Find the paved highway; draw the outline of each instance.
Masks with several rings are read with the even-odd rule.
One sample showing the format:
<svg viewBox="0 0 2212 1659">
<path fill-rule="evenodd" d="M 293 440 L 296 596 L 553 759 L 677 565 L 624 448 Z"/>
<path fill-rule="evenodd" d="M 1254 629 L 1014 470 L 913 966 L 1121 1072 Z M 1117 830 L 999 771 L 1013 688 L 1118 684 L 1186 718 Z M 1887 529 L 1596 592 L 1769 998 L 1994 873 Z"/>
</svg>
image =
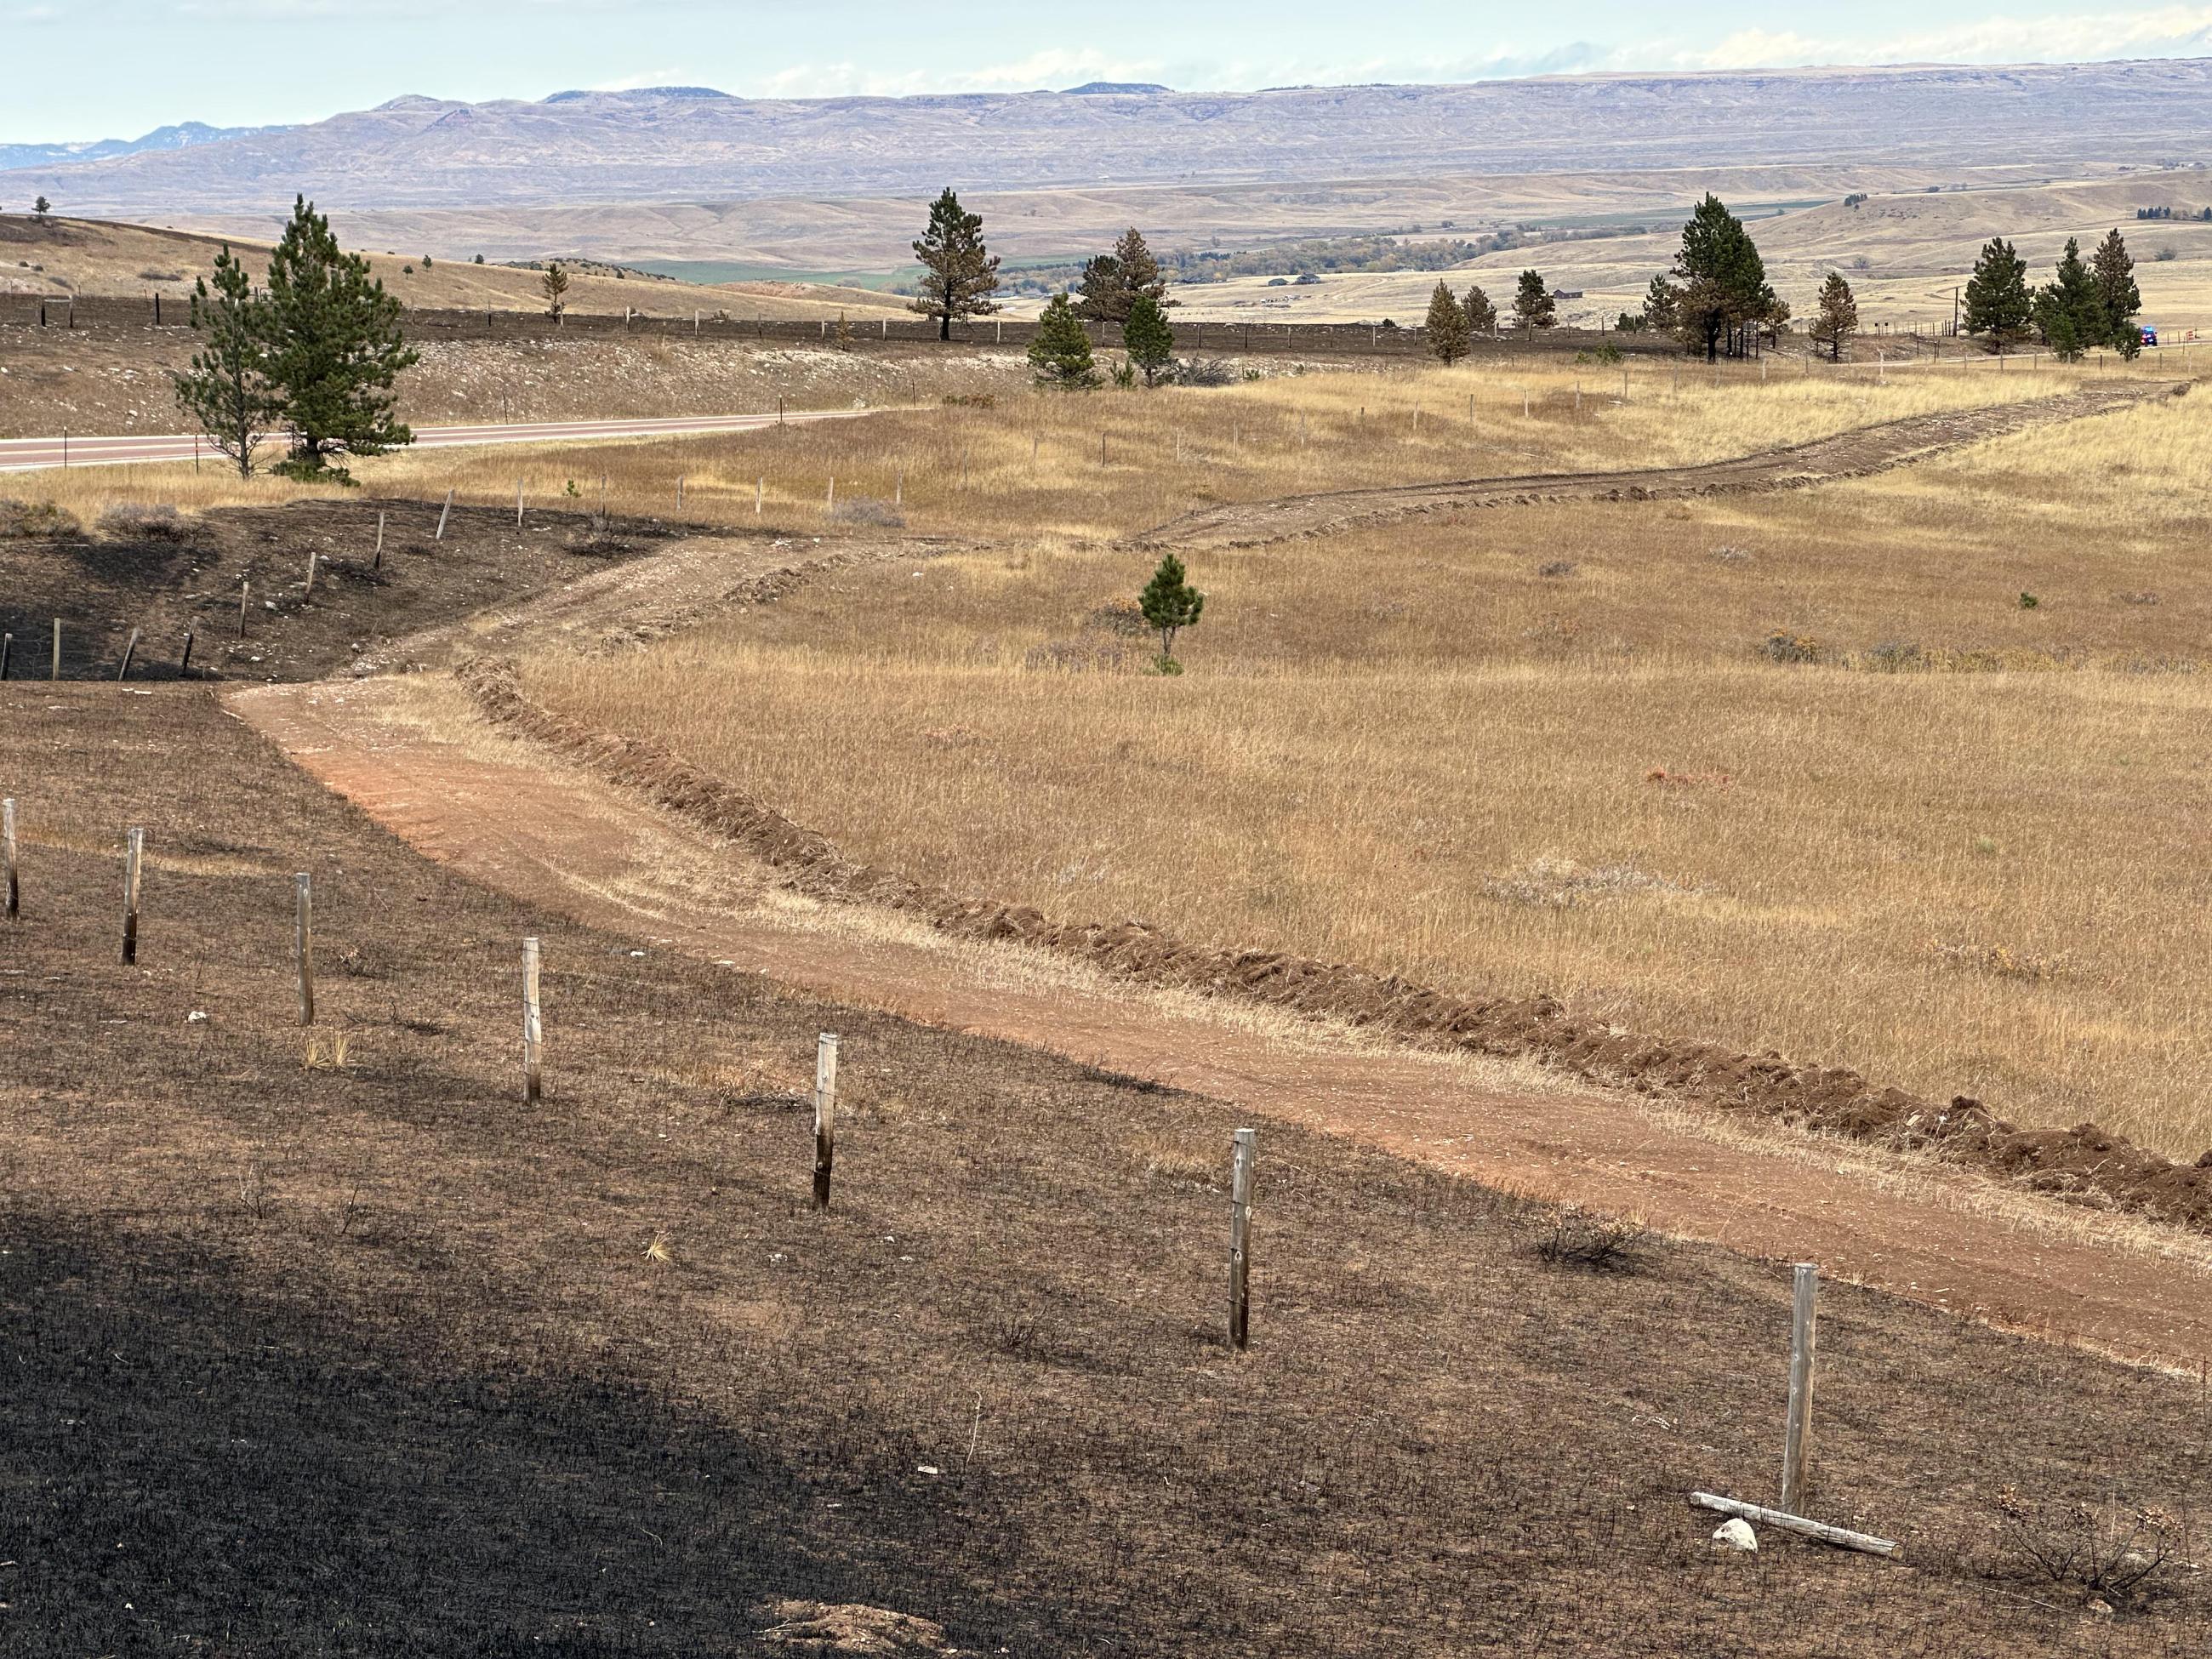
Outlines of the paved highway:
<svg viewBox="0 0 2212 1659">
<path fill-rule="evenodd" d="M 792 423 L 854 417 L 869 410 L 827 410 L 775 414 L 415 428 L 415 447 L 426 447 L 597 440 L 751 430 L 775 425 L 781 419 Z M 78 435 L 0 440 L 0 473 L 53 467 L 157 463 L 220 459 L 205 441 L 187 434 Z"/>
</svg>

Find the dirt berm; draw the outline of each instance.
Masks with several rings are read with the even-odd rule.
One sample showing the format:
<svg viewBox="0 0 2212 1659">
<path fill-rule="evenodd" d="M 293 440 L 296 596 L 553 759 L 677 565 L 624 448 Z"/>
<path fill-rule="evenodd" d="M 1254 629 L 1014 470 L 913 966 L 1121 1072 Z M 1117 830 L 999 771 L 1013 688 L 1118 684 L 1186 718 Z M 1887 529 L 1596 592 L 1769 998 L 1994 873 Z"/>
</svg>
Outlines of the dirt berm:
<svg viewBox="0 0 2212 1659">
<path fill-rule="evenodd" d="M 1334 1018 L 1420 1044 L 1539 1060 L 1579 1077 L 1726 1110 L 1780 1120 L 1888 1147 L 1931 1149 L 1950 1160 L 2036 1191 L 2095 1207 L 2120 1209 L 2212 1234 L 2212 1152 L 2194 1164 L 2179 1164 L 2087 1122 L 2068 1130 L 2022 1130 L 1967 1097 L 1941 1105 L 1844 1069 L 1795 1064 L 1776 1053 L 1751 1056 L 1709 1042 L 1630 1034 L 1573 1014 L 1551 997 L 1468 1001 L 1393 975 L 1275 952 L 1220 949 L 1185 943 L 1144 922 L 1055 922 L 1035 909 L 963 896 L 844 856 L 826 836 L 798 826 L 768 805 L 649 742 L 593 730 L 526 697 L 508 660 L 481 659 L 459 674 L 485 715 L 745 848 L 775 869 L 789 889 L 822 899 L 874 905 L 917 918 L 955 939 L 1011 941 L 1058 951 L 1143 984 L 1245 997 L 1301 1013 Z"/>
</svg>

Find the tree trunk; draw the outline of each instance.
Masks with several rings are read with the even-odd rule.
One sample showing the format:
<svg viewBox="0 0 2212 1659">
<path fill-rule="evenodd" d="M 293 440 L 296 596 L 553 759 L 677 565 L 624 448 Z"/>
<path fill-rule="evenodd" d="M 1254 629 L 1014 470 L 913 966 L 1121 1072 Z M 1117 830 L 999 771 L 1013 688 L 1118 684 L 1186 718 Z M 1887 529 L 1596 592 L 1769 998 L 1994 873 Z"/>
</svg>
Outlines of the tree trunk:
<svg viewBox="0 0 2212 1659">
<path fill-rule="evenodd" d="M 940 313 L 940 333 L 939 337 L 941 342 L 949 342 L 951 338 L 950 331 L 952 314 L 949 302 Z"/>
</svg>

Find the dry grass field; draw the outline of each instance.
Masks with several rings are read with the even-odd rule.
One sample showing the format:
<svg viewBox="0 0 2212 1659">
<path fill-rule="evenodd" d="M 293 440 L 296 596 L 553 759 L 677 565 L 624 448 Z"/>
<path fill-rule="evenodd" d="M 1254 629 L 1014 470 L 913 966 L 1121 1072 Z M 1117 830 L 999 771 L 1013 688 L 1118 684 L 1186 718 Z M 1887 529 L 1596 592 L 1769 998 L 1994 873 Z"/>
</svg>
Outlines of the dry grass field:
<svg viewBox="0 0 2212 1659">
<path fill-rule="evenodd" d="M 1108 541 L 1197 499 L 1278 488 L 1301 474 L 1295 412 L 1349 445 L 1346 386 L 1285 379 L 1206 403 L 1206 435 L 1176 439 L 1176 399 L 1148 401 L 1155 447 L 1204 441 L 1206 455 L 1106 487 L 1060 448 L 1044 485 L 1025 473 L 1033 412 L 969 411 L 908 500 L 915 525 L 989 534 L 991 544 L 950 558 L 858 571 L 633 658 L 526 663 L 532 690 L 593 723 L 659 738 L 871 860 L 1070 918 L 1140 915 L 1190 937 L 1349 959 L 1468 992 L 1550 992 L 1624 1024 L 1840 1064 L 1929 1093 L 1970 1092 L 2029 1122 L 2098 1121 L 2191 1158 L 2212 1139 L 2196 1079 L 2207 1062 L 2201 741 L 2207 599 L 2192 573 L 2212 472 L 2212 404 L 2193 397 L 2012 438 L 1881 477 L 1795 495 L 1500 509 L 1205 556 L 1192 574 L 1212 599 L 1175 679 L 1156 676 L 1133 604 L 1152 559 Z M 1896 378 L 1886 387 L 1745 385 L 1545 417 L 1494 465 L 1581 465 L 1702 456 L 1927 399 L 2026 386 L 1993 376 Z M 1464 432 L 1419 441 L 1401 431 L 1330 482 L 1437 472 Z M 1398 386 L 1387 431 L 1415 402 L 1460 395 L 1460 379 L 1438 374 Z M 1061 422 L 1107 418 L 1134 399 L 1048 406 Z M 943 499 L 958 449 L 978 453 L 966 498 Z M 1267 476 L 1240 471 L 1236 459 L 1250 418 Z M 896 443 L 873 431 L 805 435 L 806 444 Z"/>
</svg>

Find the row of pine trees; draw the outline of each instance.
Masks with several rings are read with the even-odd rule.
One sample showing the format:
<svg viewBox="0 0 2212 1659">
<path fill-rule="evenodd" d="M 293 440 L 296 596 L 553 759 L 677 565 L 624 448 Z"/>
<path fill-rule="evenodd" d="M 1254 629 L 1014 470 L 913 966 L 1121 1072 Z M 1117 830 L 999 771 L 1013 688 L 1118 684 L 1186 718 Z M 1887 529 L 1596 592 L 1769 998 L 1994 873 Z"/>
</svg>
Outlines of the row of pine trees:
<svg viewBox="0 0 2212 1659">
<path fill-rule="evenodd" d="M 2069 238 L 2051 283 L 2031 290 L 2025 264 L 2008 240 L 1993 238 L 1982 250 L 1964 292 L 1964 327 L 1968 333 L 1984 338 L 1993 350 L 2006 350 L 2034 337 L 2063 360 L 2077 359 L 2088 350 L 2110 347 L 2131 360 L 2141 349 L 2141 296 L 2133 276 L 2134 262 L 2117 227 L 2110 232 L 2085 264 L 2076 239 Z"/>
</svg>

